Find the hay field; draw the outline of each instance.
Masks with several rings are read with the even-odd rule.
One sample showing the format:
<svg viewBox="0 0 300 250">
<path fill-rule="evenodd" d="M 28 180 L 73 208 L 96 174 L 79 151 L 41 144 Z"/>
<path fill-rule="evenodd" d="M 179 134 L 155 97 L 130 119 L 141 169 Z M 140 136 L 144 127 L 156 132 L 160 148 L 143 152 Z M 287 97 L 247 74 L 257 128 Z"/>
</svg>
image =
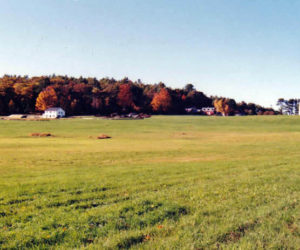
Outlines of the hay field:
<svg viewBox="0 0 300 250">
<path fill-rule="evenodd" d="M 145 120 L 120 121 L 96 119 L 87 120 L 79 119 L 44 121 L 0 121 L 0 249 L 37 248 L 41 249 L 62 248 L 119 249 L 125 248 L 140 249 L 182 249 L 239 248 L 243 249 L 266 248 L 298 248 L 300 244 L 300 117 L 202 117 L 180 116 L 156 116 Z M 31 133 L 51 133 L 54 137 L 30 137 Z M 110 135 L 112 139 L 96 140 L 99 134 Z"/>
</svg>

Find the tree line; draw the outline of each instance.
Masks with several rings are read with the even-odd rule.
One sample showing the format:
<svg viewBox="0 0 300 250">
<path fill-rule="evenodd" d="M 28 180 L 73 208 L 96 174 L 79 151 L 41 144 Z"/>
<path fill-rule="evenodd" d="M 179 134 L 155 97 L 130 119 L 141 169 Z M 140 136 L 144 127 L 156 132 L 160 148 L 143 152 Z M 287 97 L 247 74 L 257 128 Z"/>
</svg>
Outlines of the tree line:
<svg viewBox="0 0 300 250">
<path fill-rule="evenodd" d="M 233 99 L 212 96 L 208 97 L 203 92 L 196 90 L 192 84 L 188 84 L 183 88 L 169 88 L 162 82 L 155 84 L 146 84 L 139 80 L 133 81 L 127 78 L 120 80 L 116 80 L 112 78 L 101 78 L 103 79 L 62 76 L 43 76 L 35 77 L 4 75 L 0 80 L 0 114 L 3 115 L 15 113 L 30 113 L 41 112 L 50 107 L 58 106 L 63 108 L 68 115 L 108 115 L 114 113 L 126 113 L 130 112 L 166 114 L 186 114 L 185 109 L 189 107 L 195 107 L 199 109 L 203 107 L 215 107 L 217 112 L 224 115 L 232 115 L 236 114 L 247 115 L 265 115 L 276 114 L 276 111 L 262 107 L 256 104 L 243 102 L 238 103 Z"/>
<path fill-rule="evenodd" d="M 277 102 L 277 106 L 279 106 L 279 109 L 280 113 L 287 115 L 298 115 L 299 113 L 299 109 L 300 99 L 293 99 L 295 98 L 289 99 L 279 98 Z"/>
</svg>

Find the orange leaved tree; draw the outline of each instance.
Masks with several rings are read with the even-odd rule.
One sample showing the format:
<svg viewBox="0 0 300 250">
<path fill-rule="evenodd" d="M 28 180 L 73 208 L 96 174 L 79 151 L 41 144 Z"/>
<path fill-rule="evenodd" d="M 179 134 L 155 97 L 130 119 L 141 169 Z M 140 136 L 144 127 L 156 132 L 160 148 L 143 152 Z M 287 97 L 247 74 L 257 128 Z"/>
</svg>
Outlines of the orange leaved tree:
<svg viewBox="0 0 300 250">
<path fill-rule="evenodd" d="M 172 99 L 171 98 L 170 94 L 166 88 L 162 88 L 159 93 L 156 93 L 153 98 L 151 104 L 153 110 L 157 112 L 167 112 L 171 106 Z"/>
<path fill-rule="evenodd" d="M 42 111 L 46 110 L 48 108 L 56 106 L 58 99 L 54 88 L 50 86 L 49 85 L 46 89 L 41 92 L 40 93 L 37 98 L 35 107 L 36 107 L 37 110 Z"/>
</svg>

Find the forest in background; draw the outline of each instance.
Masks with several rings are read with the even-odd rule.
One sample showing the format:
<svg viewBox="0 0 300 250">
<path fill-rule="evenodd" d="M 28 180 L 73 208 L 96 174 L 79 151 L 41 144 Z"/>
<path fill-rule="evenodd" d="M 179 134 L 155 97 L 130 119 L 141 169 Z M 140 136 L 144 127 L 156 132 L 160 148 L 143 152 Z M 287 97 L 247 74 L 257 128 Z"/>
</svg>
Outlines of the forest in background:
<svg viewBox="0 0 300 250">
<path fill-rule="evenodd" d="M 0 114 L 4 115 L 16 113 L 34 113 L 41 112 L 47 108 L 57 106 L 61 107 L 66 111 L 67 115 L 108 115 L 114 113 L 125 113 L 132 112 L 162 114 L 186 114 L 185 108 L 193 107 L 200 109 L 203 107 L 215 107 L 217 112 L 224 115 L 273 115 L 279 113 L 271 108 L 266 108 L 253 103 L 240 102 L 238 103 L 233 99 L 214 96 L 206 96 L 203 92 L 196 90 L 192 84 L 186 84 L 184 88 L 172 88 L 168 87 L 162 82 L 155 84 L 145 84 L 141 80 L 133 81 L 127 78 L 120 80 L 116 80 L 112 78 L 104 78 L 100 79 L 92 78 L 61 76 L 41 76 L 35 77 L 4 75 L 0 80 Z"/>
</svg>

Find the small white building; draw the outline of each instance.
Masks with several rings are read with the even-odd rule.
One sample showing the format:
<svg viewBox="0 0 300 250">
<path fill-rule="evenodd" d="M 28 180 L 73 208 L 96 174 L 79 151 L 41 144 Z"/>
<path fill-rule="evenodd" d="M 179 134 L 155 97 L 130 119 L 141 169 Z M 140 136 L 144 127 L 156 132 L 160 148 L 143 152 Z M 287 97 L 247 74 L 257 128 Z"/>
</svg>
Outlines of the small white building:
<svg viewBox="0 0 300 250">
<path fill-rule="evenodd" d="M 203 107 L 202 110 L 206 115 L 211 116 L 209 115 L 214 115 L 215 113 L 215 108 L 213 107 Z"/>
<path fill-rule="evenodd" d="M 49 109 L 45 110 L 44 114 L 41 116 L 44 118 L 58 118 L 65 117 L 65 112 L 62 108 L 58 107 L 54 107 L 50 108 L 47 108 Z"/>
</svg>

